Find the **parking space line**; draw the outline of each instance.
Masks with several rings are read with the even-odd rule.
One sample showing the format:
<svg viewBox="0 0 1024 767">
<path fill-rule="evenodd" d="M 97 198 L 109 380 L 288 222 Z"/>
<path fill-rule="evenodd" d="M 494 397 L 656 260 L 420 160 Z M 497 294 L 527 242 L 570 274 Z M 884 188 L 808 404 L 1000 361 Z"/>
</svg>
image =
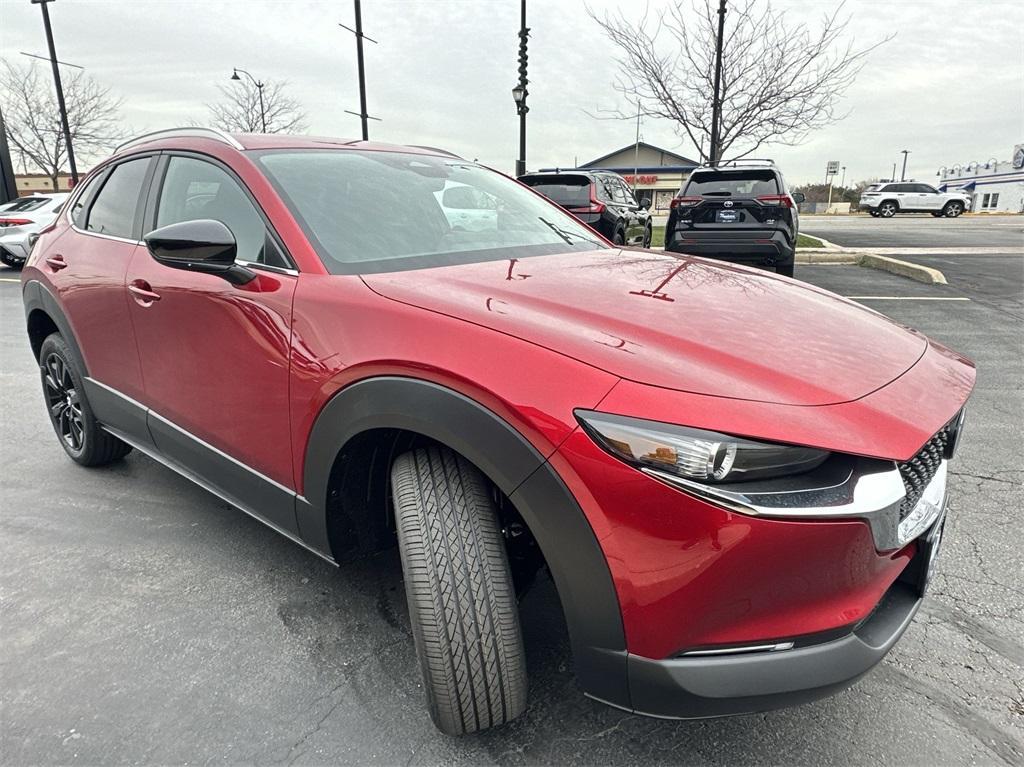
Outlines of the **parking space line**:
<svg viewBox="0 0 1024 767">
<path fill-rule="evenodd" d="M 21 281 L 20 279 L 16 278 L 0 278 L 0 282 L 20 283 Z"/>
<path fill-rule="evenodd" d="M 906 300 L 929 301 L 969 301 L 972 299 L 965 297 L 937 297 L 915 296 L 845 296 L 846 298 L 856 300 Z"/>
</svg>

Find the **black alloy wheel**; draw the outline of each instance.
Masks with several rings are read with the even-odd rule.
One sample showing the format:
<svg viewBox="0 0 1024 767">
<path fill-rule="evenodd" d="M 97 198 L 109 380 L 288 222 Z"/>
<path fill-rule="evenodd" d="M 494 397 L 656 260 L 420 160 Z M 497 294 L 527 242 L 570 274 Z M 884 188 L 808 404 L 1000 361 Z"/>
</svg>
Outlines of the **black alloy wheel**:
<svg viewBox="0 0 1024 767">
<path fill-rule="evenodd" d="M 85 440 L 85 432 L 80 397 L 69 367 L 61 356 L 55 352 L 50 352 L 43 363 L 45 396 L 51 419 L 58 435 L 63 441 L 67 449 L 75 453 L 81 453 Z"/>
</svg>

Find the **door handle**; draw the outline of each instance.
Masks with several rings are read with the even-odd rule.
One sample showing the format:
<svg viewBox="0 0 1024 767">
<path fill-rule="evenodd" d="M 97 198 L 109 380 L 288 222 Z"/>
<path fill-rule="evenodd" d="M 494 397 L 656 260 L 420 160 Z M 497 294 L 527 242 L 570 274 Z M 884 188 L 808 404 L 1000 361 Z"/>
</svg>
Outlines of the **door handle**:
<svg viewBox="0 0 1024 767">
<path fill-rule="evenodd" d="M 128 291 L 133 294 L 134 299 L 142 306 L 149 306 L 154 302 L 159 301 L 161 297 L 158 293 L 154 292 L 148 282 L 141 280 L 133 280 L 127 287 Z"/>
<path fill-rule="evenodd" d="M 57 254 L 46 258 L 45 263 L 55 272 L 67 267 L 68 265 L 63 256 L 64 255 Z"/>
</svg>

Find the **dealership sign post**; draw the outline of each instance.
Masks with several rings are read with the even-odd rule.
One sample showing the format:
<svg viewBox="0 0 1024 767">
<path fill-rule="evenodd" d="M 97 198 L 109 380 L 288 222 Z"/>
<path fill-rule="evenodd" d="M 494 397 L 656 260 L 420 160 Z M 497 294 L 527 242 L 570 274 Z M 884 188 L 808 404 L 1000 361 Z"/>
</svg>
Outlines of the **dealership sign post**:
<svg viewBox="0 0 1024 767">
<path fill-rule="evenodd" d="M 828 184 L 828 199 L 826 211 L 831 207 L 832 192 L 834 176 L 838 173 L 840 162 L 838 161 L 827 161 L 826 183 Z"/>
</svg>

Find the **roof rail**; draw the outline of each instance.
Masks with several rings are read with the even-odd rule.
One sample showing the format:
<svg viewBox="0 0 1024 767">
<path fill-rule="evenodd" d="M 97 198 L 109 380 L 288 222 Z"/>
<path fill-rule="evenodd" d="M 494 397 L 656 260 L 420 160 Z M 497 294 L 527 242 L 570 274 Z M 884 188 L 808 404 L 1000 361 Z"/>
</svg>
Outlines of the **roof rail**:
<svg viewBox="0 0 1024 767">
<path fill-rule="evenodd" d="M 774 166 L 775 164 L 774 160 L 767 158 L 741 158 L 741 159 L 719 162 L 716 167 L 730 166 L 735 167 L 742 165 L 761 165 Z"/>
<path fill-rule="evenodd" d="M 218 129 L 199 127 L 184 127 L 156 131 L 140 135 L 123 143 L 116 147 L 115 153 L 136 145 L 165 138 L 176 137 L 211 138 L 239 150 L 245 149 L 238 141 L 228 134 Z"/>
<path fill-rule="evenodd" d="M 448 150 L 425 145 L 408 145 L 411 147 L 425 150 L 452 157 L 456 159 L 464 160 L 464 158 Z"/>
</svg>

